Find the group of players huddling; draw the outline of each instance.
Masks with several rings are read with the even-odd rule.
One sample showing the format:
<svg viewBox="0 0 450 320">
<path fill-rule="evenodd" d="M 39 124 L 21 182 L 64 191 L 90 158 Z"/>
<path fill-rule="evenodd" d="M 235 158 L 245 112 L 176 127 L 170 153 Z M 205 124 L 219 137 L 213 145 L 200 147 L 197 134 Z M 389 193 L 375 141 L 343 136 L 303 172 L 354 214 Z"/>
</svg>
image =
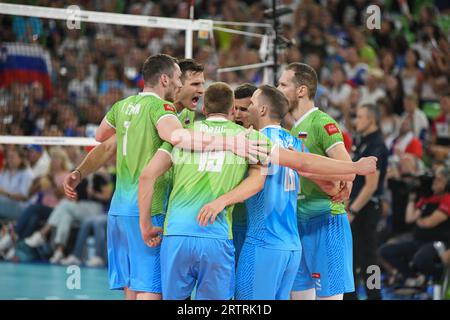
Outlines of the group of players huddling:
<svg viewBox="0 0 450 320">
<path fill-rule="evenodd" d="M 281 73 L 278 88 L 265 84 L 258 88 L 246 83 L 233 90 L 224 82 L 215 82 L 206 89 L 202 66 L 190 59 L 178 61 L 171 56 L 159 54 L 148 58 L 143 65 L 144 90 L 140 93 L 116 102 L 107 113 L 96 133 L 96 140 L 101 142 L 65 180 L 64 187 L 68 198 L 76 198 L 76 187 L 82 179 L 98 169 L 112 157 L 116 157 L 117 175 L 114 195 L 109 210 L 107 229 L 109 283 L 111 289 L 124 289 L 126 299 L 207 299 L 342 299 L 344 293 L 354 291 L 352 268 L 352 241 L 350 227 L 343 203 L 348 197 L 356 174 L 365 175 L 375 172 L 377 159 L 371 156 L 353 163 L 344 146 L 342 134 L 334 120 L 314 106 L 313 100 L 317 86 L 317 74 L 306 64 L 292 63 Z M 204 121 L 193 121 L 199 98 L 203 98 Z"/>
</svg>

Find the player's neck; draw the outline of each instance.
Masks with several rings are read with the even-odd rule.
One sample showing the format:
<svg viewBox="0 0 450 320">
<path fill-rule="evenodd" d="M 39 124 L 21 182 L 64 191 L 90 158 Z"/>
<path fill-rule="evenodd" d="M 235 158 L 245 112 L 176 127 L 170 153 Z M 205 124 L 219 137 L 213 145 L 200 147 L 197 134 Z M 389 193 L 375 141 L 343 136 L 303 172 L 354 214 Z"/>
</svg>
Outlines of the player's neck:
<svg viewBox="0 0 450 320">
<path fill-rule="evenodd" d="M 296 108 L 293 110 L 292 115 L 295 120 L 296 121 L 297 121 L 305 114 L 309 111 L 314 108 L 314 103 L 312 100 L 306 99 L 305 100 L 301 99 L 300 99 L 298 104 Z"/>
<path fill-rule="evenodd" d="M 213 113 L 209 114 L 205 115 L 205 116 L 207 119 L 210 118 L 223 118 L 228 120 L 228 116 L 227 114 L 217 113 Z"/>
<path fill-rule="evenodd" d="M 149 92 L 153 93 L 157 95 L 162 99 L 164 99 L 164 92 L 163 88 L 157 87 L 151 87 L 145 86 L 142 92 Z"/>
<path fill-rule="evenodd" d="M 177 113 L 179 113 L 183 111 L 185 107 L 182 105 L 180 101 L 176 101 L 175 100 L 174 105 L 177 111 Z"/>
<path fill-rule="evenodd" d="M 269 118 L 260 118 L 257 125 L 255 125 L 255 129 L 260 130 L 268 126 L 280 126 L 280 122 L 278 121 L 273 120 Z"/>
</svg>

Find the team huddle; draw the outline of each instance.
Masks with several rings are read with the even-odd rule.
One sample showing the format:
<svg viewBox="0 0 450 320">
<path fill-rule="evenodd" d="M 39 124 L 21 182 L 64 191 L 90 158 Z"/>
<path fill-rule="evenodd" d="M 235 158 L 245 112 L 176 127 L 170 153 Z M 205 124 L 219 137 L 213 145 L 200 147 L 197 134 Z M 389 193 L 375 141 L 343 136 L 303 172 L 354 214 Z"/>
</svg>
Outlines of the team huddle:
<svg viewBox="0 0 450 320">
<path fill-rule="evenodd" d="M 313 100 L 317 86 L 317 74 L 306 64 L 292 63 L 282 72 L 278 87 L 263 85 L 258 88 L 245 83 L 234 90 L 224 82 L 213 83 L 205 90 L 203 66 L 190 59 L 178 61 L 168 55 L 158 54 L 146 59 L 142 71 L 145 85 L 142 92 L 117 102 L 110 109 L 96 132 L 96 140 L 101 142 L 66 179 L 64 185 L 68 198 L 76 198 L 75 188 L 82 179 L 102 166 L 112 157 L 116 157 L 117 174 L 115 190 L 108 215 L 107 233 L 109 288 L 124 290 L 126 299 L 213 299 L 217 300 L 240 299 L 341 299 L 344 293 L 354 291 L 352 263 L 352 240 L 350 226 L 343 203 L 348 197 L 356 174 L 367 175 L 376 171 L 377 159 L 371 156 L 353 163 L 344 146 L 342 134 L 333 118 L 314 107 Z M 199 98 L 203 98 L 204 121 L 193 121 Z"/>
</svg>

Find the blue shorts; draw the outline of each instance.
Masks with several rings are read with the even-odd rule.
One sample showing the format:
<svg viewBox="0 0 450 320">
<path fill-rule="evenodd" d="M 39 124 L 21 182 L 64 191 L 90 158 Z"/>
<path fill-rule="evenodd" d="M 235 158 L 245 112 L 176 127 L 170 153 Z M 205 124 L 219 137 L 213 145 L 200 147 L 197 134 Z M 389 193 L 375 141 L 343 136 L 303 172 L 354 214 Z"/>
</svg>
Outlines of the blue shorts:
<svg viewBox="0 0 450 320">
<path fill-rule="evenodd" d="M 241 252 L 241 256 L 239 260 L 236 275 L 236 283 L 235 300 L 289 300 L 290 294 L 299 267 L 301 256 L 301 250 L 294 251 L 263 248 L 247 242 L 245 242 Z"/>
<path fill-rule="evenodd" d="M 161 293 L 160 246 L 153 248 L 146 245 L 142 239 L 139 222 L 139 216 L 120 216 L 108 215 L 107 233 L 108 261 L 109 284 L 111 289 L 122 289 L 126 288 L 136 291 L 155 293 Z M 152 217 L 152 222 L 154 226 L 163 226 L 165 216 L 160 214 Z"/>
<path fill-rule="evenodd" d="M 327 214 L 313 218 L 307 221 L 298 221 L 300 239 L 302 244 L 303 252 L 298 273 L 296 277 L 292 291 L 302 291 L 314 288 L 316 289 L 316 295 L 320 297 L 328 297 L 354 291 L 352 244 L 352 235 L 349 221 L 346 214 L 334 215 Z"/>
<path fill-rule="evenodd" d="M 188 236 L 165 236 L 161 246 L 161 267 L 162 295 L 164 300 L 183 300 L 190 297 L 197 281 L 196 294 L 195 300 L 228 300 L 232 298 L 234 290 L 235 278 L 235 273 L 234 248 L 232 240 L 226 240 L 207 238 Z"/>
<path fill-rule="evenodd" d="M 233 239 L 233 243 L 235 247 L 235 257 L 236 265 L 237 265 L 239 258 L 245 239 L 247 230 L 247 226 L 245 225 L 233 225 L 232 227 Z"/>
</svg>

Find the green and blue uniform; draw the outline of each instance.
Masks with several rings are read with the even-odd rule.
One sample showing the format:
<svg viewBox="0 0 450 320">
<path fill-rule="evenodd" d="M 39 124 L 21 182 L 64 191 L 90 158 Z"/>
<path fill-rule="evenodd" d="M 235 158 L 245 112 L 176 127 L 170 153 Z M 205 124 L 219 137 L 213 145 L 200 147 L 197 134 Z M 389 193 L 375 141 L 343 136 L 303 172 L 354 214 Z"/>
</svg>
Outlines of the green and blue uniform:
<svg viewBox="0 0 450 320">
<path fill-rule="evenodd" d="M 167 299 L 185 299 L 190 296 L 197 281 L 196 299 L 229 299 L 233 296 L 235 267 L 234 256 L 234 248 L 232 240 L 232 214 L 233 206 L 227 207 L 217 215 L 215 222 L 206 226 L 200 226 L 197 220 L 197 216 L 204 205 L 214 200 L 233 189 L 244 179 L 248 166 L 247 160 L 227 151 L 195 152 L 174 148 L 171 153 L 173 168 L 173 188 L 170 195 L 166 218 L 164 226 L 164 238 L 161 249 L 161 272 L 163 296 Z M 246 129 L 221 117 L 211 117 L 205 120 L 196 122 L 190 127 L 194 130 L 216 135 L 229 136 L 235 136 Z M 250 134 L 250 139 L 268 139 L 255 131 Z M 165 143 L 162 148 L 169 150 Z"/>
<path fill-rule="evenodd" d="M 141 172 L 163 143 L 156 129 L 158 122 L 167 117 L 176 117 L 175 109 L 172 104 L 159 98 L 156 94 L 147 92 L 131 96 L 114 104 L 105 117 L 108 124 L 116 130 L 117 149 L 116 160 L 117 171 L 116 186 L 109 210 L 107 235 L 108 243 L 108 264 L 110 288 L 115 289 L 128 288 L 132 290 L 157 293 L 161 293 L 160 272 L 160 247 L 152 248 L 148 247 L 142 239 L 139 224 L 139 211 L 137 198 L 139 179 Z M 152 207 L 152 221 L 155 226 L 162 226 L 164 219 L 164 202 L 167 197 L 168 174 L 158 179 L 155 185 Z"/>
<path fill-rule="evenodd" d="M 296 214 L 297 202 L 297 197 L 299 189 L 299 177 L 297 172 L 287 167 L 270 164 L 264 187 L 259 193 L 246 200 L 248 228 L 237 269 L 235 298 L 239 300 L 288 300 L 300 264 L 301 254 L 301 245 L 299 237 Z M 291 147 L 298 151 L 306 151 L 301 141 L 279 126 L 273 125 L 262 128 L 261 133 L 268 137 L 272 143 L 286 149 Z"/>
<path fill-rule="evenodd" d="M 301 177 L 301 187 L 298 199 L 297 216 L 300 239 L 302 244 L 303 252 L 299 270 L 292 291 L 301 291 L 315 288 L 318 296 L 326 297 L 344 293 L 354 291 L 354 282 L 352 268 L 352 238 L 350 226 L 343 203 L 333 203 L 327 194 L 322 191 L 317 185 L 305 178 Z M 327 152 L 338 144 L 343 144 L 343 136 L 335 120 L 325 113 L 313 107 L 296 122 L 291 131 L 294 136 L 303 135 L 307 132 L 307 136 L 303 141 L 309 152 L 327 157 Z"/>
</svg>

